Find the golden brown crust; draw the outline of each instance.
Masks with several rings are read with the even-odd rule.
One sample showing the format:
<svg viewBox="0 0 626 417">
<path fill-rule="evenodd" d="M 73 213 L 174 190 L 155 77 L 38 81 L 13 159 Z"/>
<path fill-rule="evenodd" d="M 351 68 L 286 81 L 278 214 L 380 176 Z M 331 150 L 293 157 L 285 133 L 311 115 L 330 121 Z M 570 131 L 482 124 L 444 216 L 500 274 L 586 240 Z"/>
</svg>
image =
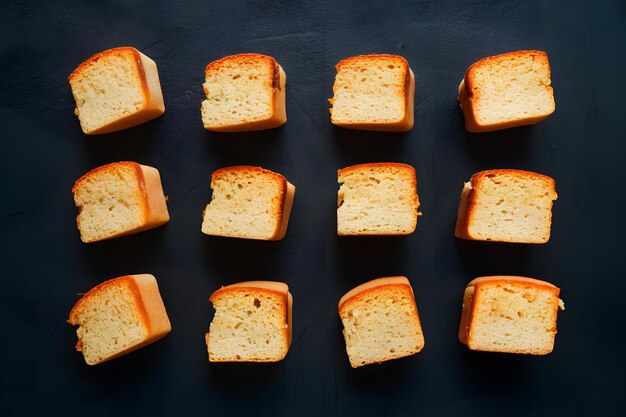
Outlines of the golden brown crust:
<svg viewBox="0 0 626 417">
<path fill-rule="evenodd" d="M 364 298 L 366 298 L 369 293 L 382 291 L 387 288 L 400 288 L 404 289 L 408 288 L 412 295 L 413 294 L 411 285 L 407 278 L 403 276 L 393 276 L 391 277 L 385 277 L 372 280 L 358 286 L 349 291 L 339 300 L 338 307 L 338 311 L 340 315 L 347 306 L 349 304 L 357 303 Z"/>
<path fill-rule="evenodd" d="M 76 181 L 72 189 L 72 193 L 76 193 L 82 185 L 82 183 L 89 179 L 97 174 L 104 173 L 115 173 L 117 168 L 124 166 L 130 167 L 135 170 L 139 183 L 140 189 L 145 192 L 145 182 L 143 185 L 141 182 L 143 178 L 143 172 L 141 168 L 140 164 L 132 161 L 120 161 L 107 164 L 93 169 L 86 173 L 77 180 Z"/>
<path fill-rule="evenodd" d="M 146 107 L 152 100 L 151 95 L 152 95 L 151 91 L 148 85 L 146 70 L 144 66 L 143 61 L 139 52 L 135 50 L 135 58 L 137 65 L 137 69 L 141 85 L 141 89 L 143 93 L 146 104 Z M 160 84 L 159 89 L 160 91 Z"/>
<path fill-rule="evenodd" d="M 133 56 L 134 56 L 141 85 L 141 89 L 143 93 L 146 105 L 151 102 L 151 92 L 147 80 L 146 72 L 141 55 L 135 48 L 129 48 L 133 50 Z M 160 84 L 159 87 L 160 90 Z"/>
<path fill-rule="evenodd" d="M 486 283 L 511 283 L 528 284 L 529 286 L 540 287 L 546 287 L 557 288 L 556 286 L 548 282 L 533 278 L 519 276 L 499 275 L 494 276 L 488 276 L 478 277 L 474 279 L 467 284 L 468 287 L 474 287 L 477 285 L 483 285 Z"/>
<path fill-rule="evenodd" d="M 338 175 L 343 175 L 359 169 L 368 168 L 382 168 L 387 167 L 394 168 L 398 168 L 410 170 L 415 177 L 415 169 L 410 165 L 402 163 L 390 162 L 373 162 L 371 163 L 366 163 L 349 166 L 338 170 Z"/>
<path fill-rule="evenodd" d="M 468 239 L 469 237 L 467 233 L 468 228 L 468 224 L 467 220 L 469 211 L 468 209 L 469 205 L 469 197 L 473 190 L 471 187 L 471 182 L 465 183 L 460 197 L 459 204 L 457 211 L 457 218 L 454 231 L 455 237 L 460 238 Z"/>
<path fill-rule="evenodd" d="M 282 89 L 281 82 L 281 68 L 279 64 L 274 59 L 274 68 L 273 72 L 274 76 L 272 80 L 272 87 L 276 92 L 276 90 L 280 91 Z M 276 100 L 276 95 L 274 94 L 272 98 L 274 100 Z"/>
<path fill-rule="evenodd" d="M 284 194 L 283 202 L 281 205 L 281 215 L 279 218 L 278 228 L 274 234 L 269 240 L 279 240 L 283 239 L 286 234 L 293 204 L 295 196 L 295 192 L 296 188 L 291 183 L 287 182 L 287 190 Z"/>
<path fill-rule="evenodd" d="M 524 179 L 533 179 L 545 181 L 549 183 L 554 190 L 555 186 L 555 180 L 547 175 L 541 174 L 535 172 L 522 170 L 512 169 L 494 169 L 490 170 L 487 170 L 476 173 L 472 176 L 470 180 L 472 184 L 473 188 L 476 188 L 485 177 L 489 177 L 502 174 L 512 175 Z"/>
<path fill-rule="evenodd" d="M 233 166 L 221 168 L 213 172 L 211 176 L 212 181 L 215 180 L 221 180 L 224 173 L 237 172 L 252 173 L 256 175 L 268 175 L 274 177 L 275 179 L 283 184 L 283 188 L 286 188 L 286 178 L 280 174 L 264 168 L 257 166 L 238 165 L 240 166 Z"/>
<path fill-rule="evenodd" d="M 215 70 L 220 68 L 226 64 L 232 63 L 236 65 L 240 65 L 242 63 L 252 63 L 265 62 L 270 64 L 274 68 L 274 72 L 273 76 L 274 78 L 278 69 L 278 63 L 273 57 L 261 54 L 253 53 L 243 53 L 239 54 L 227 56 L 212 62 L 207 65 L 205 69 L 205 74 L 210 71 Z"/>
<path fill-rule="evenodd" d="M 356 62 L 365 62 L 369 61 L 373 62 L 388 61 L 396 61 L 405 71 L 405 77 L 409 76 L 408 75 L 408 71 L 409 65 L 407 60 L 403 57 L 398 55 L 386 54 L 370 54 L 366 55 L 359 55 L 347 58 L 342 60 L 337 63 L 335 67 L 337 72 L 350 65 Z"/>
<path fill-rule="evenodd" d="M 114 55 L 123 56 L 127 54 L 131 54 L 134 58 L 137 65 L 138 70 L 143 68 L 139 51 L 133 47 L 127 46 L 122 47 L 118 47 L 109 49 L 98 53 L 92 56 L 81 64 L 68 76 L 68 80 L 71 82 L 73 78 L 79 76 L 84 69 L 104 57 Z M 145 77 L 142 77 L 144 82 L 145 84 Z M 143 71 L 139 73 L 143 75 Z"/>
<path fill-rule="evenodd" d="M 465 79 L 463 79 L 460 84 L 458 90 L 458 100 L 460 104 L 464 118 L 465 126 L 466 130 L 470 132 L 481 132 L 485 131 L 485 127 L 481 126 L 477 124 L 474 110 L 474 106 L 472 104 L 468 95 L 467 88 L 465 84 Z"/>
<path fill-rule="evenodd" d="M 458 334 L 458 340 L 463 344 L 467 345 L 468 341 L 469 328 L 468 326 L 470 313 L 472 312 L 473 303 L 474 285 L 468 285 L 465 289 L 463 297 L 462 311 Z"/>
<path fill-rule="evenodd" d="M 217 290 L 210 296 L 209 301 L 213 302 L 219 297 L 233 293 L 237 293 L 241 292 L 246 293 L 261 293 L 266 294 L 277 295 L 281 297 L 285 297 L 285 305 L 287 300 L 287 296 L 288 288 L 284 291 L 267 288 L 261 286 L 253 285 L 246 286 L 241 284 L 246 284 L 245 282 L 232 285 L 224 286 Z M 251 284 L 253 282 L 248 282 Z"/>
<path fill-rule="evenodd" d="M 77 324 L 77 314 L 80 314 L 82 309 L 91 299 L 96 298 L 108 288 L 115 287 L 126 286 L 134 295 L 136 304 L 140 312 L 140 317 L 145 326 L 149 328 L 149 323 L 147 311 L 141 299 L 138 286 L 134 280 L 132 275 L 128 275 L 110 279 L 99 284 L 94 287 L 82 296 L 74 305 L 70 312 L 69 318 L 67 322 L 73 325 Z"/>
</svg>

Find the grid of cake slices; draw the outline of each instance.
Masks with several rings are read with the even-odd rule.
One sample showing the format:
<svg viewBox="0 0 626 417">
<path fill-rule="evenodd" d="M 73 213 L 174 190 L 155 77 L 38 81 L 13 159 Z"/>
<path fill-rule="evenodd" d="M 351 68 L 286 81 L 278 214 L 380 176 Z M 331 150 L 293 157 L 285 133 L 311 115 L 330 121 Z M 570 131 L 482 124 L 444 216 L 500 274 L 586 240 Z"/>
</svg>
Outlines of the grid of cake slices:
<svg viewBox="0 0 626 417">
<path fill-rule="evenodd" d="M 557 286 L 541 280 L 515 276 L 494 276 L 474 278 L 465 288 L 458 337 L 471 350 L 544 355 L 553 351 L 558 310 L 564 308 Z M 461 239 L 528 244 L 546 243 L 550 237 L 552 205 L 557 197 L 554 180 L 546 175 L 515 169 L 495 169 L 475 173 L 462 187 L 454 236 Z M 116 358 L 165 337 L 172 329 L 155 277 L 147 273 L 109 279 L 84 294 L 71 310 L 68 322 L 77 327 L 77 350 L 82 352 L 86 363 L 92 365 Z M 130 46 L 101 51 L 80 65 L 69 77 L 80 126 L 85 134 L 107 134 L 134 126 L 163 115 L 165 110 L 156 63 Z M 548 58 L 544 52 L 531 50 L 507 53 L 482 59 L 469 67 L 459 87 L 458 97 L 468 132 L 484 132 L 537 123 L 555 111 Z M 219 288 L 209 298 L 216 312 L 205 337 L 209 362 L 278 362 L 287 356 L 292 340 L 292 297 L 286 282 L 246 281 Z M 353 368 L 405 357 L 421 352 L 426 342 L 409 278 L 389 275 L 363 283 L 340 297 L 338 304 L 349 363 Z M 77 224 L 82 242 L 90 243 L 140 232 L 166 224 L 170 218 L 158 169 L 134 162 L 122 161 L 95 168 L 77 180 L 72 190 L 78 211 Z M 276 128 L 286 123 L 286 73 L 273 57 L 257 54 L 240 54 L 220 59 L 206 66 L 204 89 L 206 96 L 200 114 L 205 130 L 237 132 Z M 415 77 L 406 59 L 396 55 L 360 55 L 338 62 L 330 111 L 332 124 L 350 129 L 402 132 L 413 128 Z M 273 241 L 282 239 L 286 235 L 296 188 L 282 174 L 254 166 L 230 166 L 211 173 L 212 197 L 202 214 L 201 231 L 207 235 Z M 415 168 L 407 164 L 377 161 L 338 169 L 337 228 L 338 236 L 374 236 L 409 235 L 416 230 L 420 206 Z"/>
</svg>

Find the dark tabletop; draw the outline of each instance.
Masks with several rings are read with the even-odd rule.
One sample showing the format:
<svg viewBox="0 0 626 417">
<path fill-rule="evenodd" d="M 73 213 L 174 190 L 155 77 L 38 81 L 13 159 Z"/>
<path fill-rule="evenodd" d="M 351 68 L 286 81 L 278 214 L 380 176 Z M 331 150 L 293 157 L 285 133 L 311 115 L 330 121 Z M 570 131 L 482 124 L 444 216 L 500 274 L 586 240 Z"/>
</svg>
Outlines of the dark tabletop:
<svg viewBox="0 0 626 417">
<path fill-rule="evenodd" d="M 2 319 L 0 415 L 323 416 L 479 416 L 625 415 L 626 294 L 624 160 L 626 141 L 624 130 L 626 7 L 625 1 L 279 1 L 164 1 L 132 0 L 47 2 L 8 0 L 0 4 L 0 123 L 2 130 L 0 158 L 0 315 Z M 471 278 L 492 274 L 522 275 L 547 280 L 560 287 L 567 310 L 560 313 L 554 353 L 543 357 L 472 352 L 456 341 L 463 291 Z M 170 335 L 157 343 L 106 364 L 89 367 L 75 350 L 75 329 L 65 322 L 78 294 L 107 279 L 133 273 L 155 274 L 174 329 Z M 557 190 L 551 241 L 543 246 L 456 241 L 452 232 L 462 185 L 474 172 L 494 168 L 520 168 L 555 177 Z M 455 94 L 466 67 L 482 57 L 524 48 L 548 51 L 557 111 L 541 124 L 486 134 L 466 134 Z M 157 62 L 166 105 L 165 116 L 135 128 L 104 136 L 85 136 L 80 129 L 66 76 L 93 53 L 124 44 L 134 46 Z M 213 313 L 208 296 L 223 284 L 256 279 L 287 281 L 295 299 L 293 344 L 285 361 L 273 364 L 208 364 L 204 336 Z M 78 237 L 71 188 L 76 179 L 95 166 L 128 159 L 159 168 L 172 220 L 163 227 L 129 237 L 86 245 Z M 336 307 L 341 294 L 364 281 L 388 275 L 408 275 L 413 286 L 426 340 L 425 349 L 416 356 L 353 370 L 348 363 Z M 273 55 L 287 72 L 287 124 L 273 131 L 222 134 L 203 131 L 200 114 L 204 66 L 217 58 L 246 51 Z M 336 63 L 342 58 L 365 53 L 388 53 L 406 56 L 416 76 L 415 128 L 402 134 L 350 131 L 330 125 L 327 99 L 331 97 Z M 210 200 L 209 175 L 217 168 L 238 164 L 259 165 L 282 174 L 298 188 L 287 234 L 281 242 L 260 242 L 204 236 L 200 231 L 202 208 Z M 400 161 L 416 167 L 422 214 L 416 232 L 407 237 L 341 238 L 336 237 L 336 170 L 359 162 Z"/>
</svg>

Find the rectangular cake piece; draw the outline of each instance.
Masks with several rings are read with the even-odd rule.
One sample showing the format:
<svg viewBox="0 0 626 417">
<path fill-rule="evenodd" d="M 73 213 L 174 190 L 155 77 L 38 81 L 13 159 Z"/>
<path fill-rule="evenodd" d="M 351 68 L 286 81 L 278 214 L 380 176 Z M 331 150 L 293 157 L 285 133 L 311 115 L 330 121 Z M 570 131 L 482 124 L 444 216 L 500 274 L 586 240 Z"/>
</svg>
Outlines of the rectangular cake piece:
<svg viewBox="0 0 626 417">
<path fill-rule="evenodd" d="M 338 235 L 405 235 L 410 234 L 416 229 L 419 203 L 415 169 L 409 165 L 398 163 L 367 163 L 348 167 L 338 170 L 338 181 L 341 185 L 338 192 L 337 225 Z"/>
<path fill-rule="evenodd" d="M 286 88 L 286 73 L 273 57 L 259 54 L 240 54 L 226 57 L 208 64 L 205 71 L 205 82 L 203 86 L 206 96 L 201 108 L 203 124 L 206 130 L 228 132 L 261 130 L 278 127 L 287 122 L 285 102 Z"/>
<path fill-rule="evenodd" d="M 202 232 L 209 235 L 262 240 L 281 240 L 285 235 L 287 228 L 295 191 L 295 187 L 291 184 L 281 175 L 259 167 L 247 166 L 234 166 L 220 169 L 214 172 L 211 177 L 212 200 L 206 207 L 203 214 Z"/>
<path fill-rule="evenodd" d="M 361 285 L 348 292 L 340 299 L 338 307 L 339 314 L 344 327 L 343 333 L 350 363 L 353 368 L 409 356 L 421 351 L 424 346 L 424 338 L 411 285 L 406 277 L 398 276 L 375 279 Z"/>
<path fill-rule="evenodd" d="M 80 65 L 68 78 L 76 104 L 75 114 L 78 116 L 83 132 L 88 135 L 109 133 L 135 126 L 158 117 L 164 113 L 165 108 L 156 64 L 153 60 L 132 47 L 118 47 L 96 54 Z"/>
<path fill-rule="evenodd" d="M 557 310 L 565 308 L 563 302 L 559 297 L 560 290 L 551 283 L 530 278 L 511 276 L 493 276 L 474 279 L 468 284 L 464 295 L 462 315 L 459 332 L 459 340 L 473 350 L 496 352 L 505 352 L 538 355 L 544 355 L 552 352 L 556 333 Z"/>
<path fill-rule="evenodd" d="M 557 199 L 554 180 L 547 176 L 533 172 L 509 169 L 499 169 L 480 172 L 472 176 L 469 182 L 465 183 L 460 200 L 455 231 L 455 236 L 462 239 L 504 242 L 527 243 L 546 243 L 550 237 L 553 201 Z"/>
<path fill-rule="evenodd" d="M 282 360 L 287 354 L 291 343 L 292 331 L 292 309 L 293 299 L 286 283 L 268 281 L 248 281 L 222 287 L 211 295 L 210 299 L 216 312 L 205 337 L 210 362 L 274 362 Z"/>
<path fill-rule="evenodd" d="M 159 226 L 169 221 L 169 214 L 158 170 L 152 167 L 141 165 L 135 162 L 123 161 L 99 167 L 87 173 L 77 180 L 72 190 L 76 206 L 78 207 L 77 225 L 83 242 L 88 243 L 136 233 Z"/>
<path fill-rule="evenodd" d="M 140 274 L 120 277 L 106 281 L 90 290 L 75 304 L 70 313 L 68 323 L 80 327 L 76 330 L 78 338 L 76 350 L 82 352 L 87 365 L 95 365 L 126 354 L 163 338 L 172 330 L 154 275 Z"/>
<path fill-rule="evenodd" d="M 414 75 L 405 58 L 395 55 L 375 54 L 351 57 L 341 61 L 336 66 L 337 72 L 333 88 L 333 98 L 329 100 L 330 104 L 331 122 L 335 125 L 352 129 L 382 131 L 409 131 L 414 125 L 414 98 L 415 82 Z"/>
<path fill-rule="evenodd" d="M 555 111 L 555 102 L 550 78 L 551 72 L 547 55 L 544 51 L 526 50 L 507 53 L 482 59 L 469 67 L 459 87 L 458 97 L 464 116 L 466 129 L 471 132 L 485 132 L 538 123 L 546 118 Z"/>
</svg>

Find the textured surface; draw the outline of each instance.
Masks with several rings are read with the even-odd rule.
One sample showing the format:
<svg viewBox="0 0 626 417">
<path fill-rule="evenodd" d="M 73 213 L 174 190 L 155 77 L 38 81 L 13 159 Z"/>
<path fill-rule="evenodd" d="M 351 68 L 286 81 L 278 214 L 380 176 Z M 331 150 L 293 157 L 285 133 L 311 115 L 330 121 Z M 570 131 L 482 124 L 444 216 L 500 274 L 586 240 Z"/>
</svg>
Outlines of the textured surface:
<svg viewBox="0 0 626 417">
<path fill-rule="evenodd" d="M 76 329 L 78 340 L 76 349 L 82 352 L 88 364 L 97 364 L 139 343 L 148 337 L 148 329 L 142 318 L 141 311 L 145 311 L 137 288 L 131 278 L 124 277 L 113 282 L 109 281 L 100 285 L 83 297 L 71 310 L 68 322 L 74 326 L 80 326 Z"/>
<path fill-rule="evenodd" d="M 213 293 L 210 299 L 215 311 L 206 339 L 210 362 L 275 362 L 283 359 L 288 351 L 291 339 L 290 335 L 289 322 L 290 311 L 288 289 L 286 285 L 280 291 L 259 287 L 267 282 L 258 281 L 257 288 L 252 285 L 245 287 L 245 283 L 239 283 L 241 287 L 224 287 Z"/>
<path fill-rule="evenodd" d="M 369 364 L 379 363 L 412 355 L 420 351 L 424 346 L 424 339 L 414 298 L 413 292 L 406 277 L 387 277 L 373 280 L 363 284 L 350 291 L 341 298 L 338 307 L 338 311 L 344 328 L 343 333 L 346 344 L 346 350 L 351 364 L 354 368 Z"/>
<path fill-rule="evenodd" d="M 334 95 L 330 101 L 332 105 L 330 110 L 334 124 L 341 126 L 349 126 L 353 124 L 389 124 L 398 123 L 405 119 L 408 111 L 407 100 L 409 93 L 409 65 L 403 57 L 395 55 L 362 55 L 341 60 L 336 66 L 337 72 L 333 88 Z"/>
<path fill-rule="evenodd" d="M 270 240 L 275 239 L 280 229 L 284 218 L 288 218 L 289 213 L 283 213 L 287 196 L 287 181 L 282 175 L 259 167 L 243 166 L 221 168 L 213 173 L 211 182 L 212 194 L 211 200 L 203 211 L 202 232 L 208 235 L 251 239 Z"/>
<path fill-rule="evenodd" d="M 141 124 L 160 116 L 164 111 L 164 103 L 156 63 L 148 57 L 132 47 L 125 46 L 114 48 L 95 54 L 77 67 L 68 78 L 76 104 L 75 113 L 79 118 L 83 131 L 87 134 L 104 134 L 118 131 Z"/>
<path fill-rule="evenodd" d="M 554 112 L 555 108 L 551 84 L 549 62 L 547 54 L 541 51 L 516 51 L 482 59 L 471 66 L 466 73 L 464 81 L 465 94 L 459 93 L 459 100 L 463 101 L 469 97 L 468 108 L 469 116 L 476 119 L 470 122 L 480 126 L 486 131 L 496 130 L 497 125 L 507 124 L 511 125 L 515 121 L 520 122 L 516 125 L 530 124 L 531 120 L 537 122 Z"/>
<path fill-rule="evenodd" d="M 278 127 L 286 122 L 285 91 L 286 75 L 274 58 L 259 54 L 238 54 L 222 58 L 209 64 L 205 71 L 205 81 L 203 88 L 207 96 L 202 103 L 202 118 L 205 129 L 216 131 L 243 131 L 260 130 Z"/>
<path fill-rule="evenodd" d="M 84 243 L 110 238 L 143 227 L 148 219 L 149 208 L 146 197 L 142 189 L 144 180 L 140 165 L 133 162 L 118 162 L 95 168 L 79 178 L 73 188 L 74 200 L 78 210 L 77 225 Z"/>
<path fill-rule="evenodd" d="M 0 415 L 61 415 L 89 415 L 306 416 L 468 416 L 624 415 L 626 328 L 623 304 L 626 291 L 624 163 L 623 112 L 626 24 L 624 1 L 388 1 L 364 5 L 364 1 L 190 1 L 178 7 L 171 1 L 46 2 L 4 0 L 0 6 L 0 122 L 3 128 L 0 158 L 0 266 L 0 315 L 3 321 Z M 568 309 L 560 315 L 555 351 L 544 358 L 471 352 L 456 340 L 464 287 L 474 276 L 512 274 L 544 279 L 560 287 Z M 144 272 L 156 274 L 174 331 L 159 343 L 91 369 L 74 350 L 75 331 L 64 321 L 77 295 L 109 277 Z M 550 242 L 542 246 L 507 245 L 455 240 L 453 230 L 461 185 L 472 173 L 491 168 L 519 168 L 551 175 L 559 186 Z M 488 55 L 531 47 L 549 52 L 557 111 L 539 125 L 480 135 L 466 133 L 456 97 L 458 84 L 468 66 Z M 287 281 L 295 299 L 293 344 L 285 361 L 274 364 L 208 364 L 203 337 L 210 317 L 209 295 L 221 285 L 251 279 Z M 95 53 L 117 45 L 134 45 L 157 62 L 167 109 L 162 117 L 127 131 L 89 138 L 80 131 L 67 78 L 76 65 Z M 163 227 L 132 236 L 89 245 L 81 243 L 75 225 L 76 212 L 70 191 L 75 179 L 96 166 L 128 159 L 160 169 L 172 220 Z M 396 274 L 410 277 L 428 345 L 418 356 L 352 370 L 346 358 L 336 302 L 343 293 L 368 279 Z M 204 131 L 200 117 L 205 64 L 226 55 L 250 51 L 273 55 L 288 74 L 287 123 L 279 129 L 245 134 L 217 134 Z M 416 74 L 415 128 L 404 134 L 358 132 L 331 126 L 328 108 L 337 61 L 360 53 L 393 53 L 405 56 Z M 241 164 L 258 165 L 282 174 L 298 188 L 287 236 L 278 243 L 206 237 L 200 231 L 201 213 L 207 201 L 210 173 L 221 167 Z M 394 238 L 340 238 L 336 236 L 337 168 L 373 161 L 399 161 L 416 167 L 423 213 L 415 234 Z"/>
<path fill-rule="evenodd" d="M 559 308 L 564 309 L 564 302 L 559 297 L 559 289 L 546 282 L 522 277 L 480 277 L 469 283 L 463 299 L 463 309 L 459 333 L 459 340 L 473 350 L 544 355 L 552 352 L 557 331 L 557 315 Z"/>
<path fill-rule="evenodd" d="M 354 235 L 408 235 L 416 229 L 419 203 L 417 192 L 416 175 L 415 170 L 412 166 L 404 164 L 379 162 L 355 165 L 338 170 L 338 181 L 340 185 L 338 192 L 337 207 L 337 234 L 343 236 Z"/>
<path fill-rule="evenodd" d="M 475 174 L 464 185 L 459 204 L 455 233 L 456 237 L 472 240 L 523 243 L 546 243 L 550 237 L 553 203 L 557 198 L 554 179 L 541 174 L 522 170 L 498 169 L 484 171 Z"/>
</svg>

